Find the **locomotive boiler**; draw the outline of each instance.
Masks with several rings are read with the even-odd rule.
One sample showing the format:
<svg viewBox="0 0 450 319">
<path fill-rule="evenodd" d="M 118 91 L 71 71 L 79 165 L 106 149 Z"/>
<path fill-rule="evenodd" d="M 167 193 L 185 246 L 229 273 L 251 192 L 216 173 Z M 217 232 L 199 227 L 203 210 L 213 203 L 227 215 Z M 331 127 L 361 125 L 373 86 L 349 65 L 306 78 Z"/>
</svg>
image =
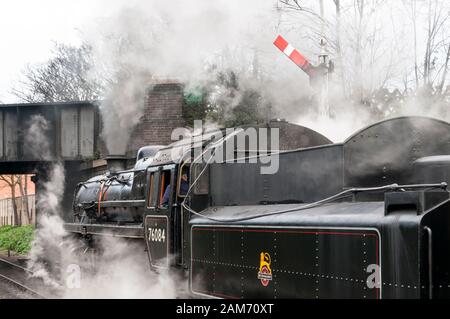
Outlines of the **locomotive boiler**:
<svg viewBox="0 0 450 319">
<path fill-rule="evenodd" d="M 243 148 L 233 147 L 229 140 L 244 138 L 248 132 L 243 128 L 217 138 L 217 132 L 192 137 L 164 147 L 157 146 L 140 149 L 134 169 L 126 170 L 120 157 L 108 158 L 109 172 L 79 184 L 74 197 L 74 221 L 65 225 L 69 231 L 83 238 L 109 235 L 143 240 L 152 269 L 170 268 L 180 269 L 189 280 L 189 290 L 193 296 L 228 298 L 450 298 L 450 203 L 447 185 L 450 181 L 450 124 L 440 120 L 422 117 L 400 117 L 379 122 L 355 133 L 342 143 L 332 143 L 316 132 L 305 129 L 302 145 L 296 150 L 280 151 L 270 145 L 262 152 L 246 142 Z M 270 174 L 262 174 L 262 168 L 276 158 L 277 170 Z M 217 154 L 233 155 L 222 160 L 210 160 Z M 188 191 L 183 191 L 183 175 L 188 175 Z M 205 154 L 207 160 L 197 160 Z"/>
</svg>

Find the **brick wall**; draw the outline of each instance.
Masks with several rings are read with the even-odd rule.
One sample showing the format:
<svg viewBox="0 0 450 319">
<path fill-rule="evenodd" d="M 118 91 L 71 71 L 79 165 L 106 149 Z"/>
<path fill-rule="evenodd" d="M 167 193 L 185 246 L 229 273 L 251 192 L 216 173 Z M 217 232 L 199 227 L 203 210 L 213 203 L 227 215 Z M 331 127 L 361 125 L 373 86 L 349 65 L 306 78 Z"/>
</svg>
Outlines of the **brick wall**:
<svg viewBox="0 0 450 319">
<path fill-rule="evenodd" d="M 183 110 L 183 86 L 179 83 L 173 82 L 155 84 L 149 91 L 145 103 L 144 114 L 140 122 L 134 129 L 131 135 L 126 154 L 128 158 L 135 158 L 138 148 L 149 145 L 167 145 L 172 143 L 171 136 L 173 129 L 180 127 L 184 127 L 185 123 L 182 116 Z M 104 142 L 100 138 L 97 142 L 97 148 L 100 154 L 103 159 L 108 153 Z M 98 123 L 101 127 L 101 120 L 99 119 Z"/>
<path fill-rule="evenodd" d="M 138 149 L 143 146 L 150 145 L 167 145 L 173 142 L 171 138 L 172 131 L 176 128 L 186 126 L 182 116 L 183 106 L 183 88 L 181 84 L 177 83 L 161 83 L 153 86 L 149 93 L 146 103 L 144 115 L 141 122 L 137 125 L 132 133 L 127 154 L 130 157 L 134 157 Z"/>
</svg>

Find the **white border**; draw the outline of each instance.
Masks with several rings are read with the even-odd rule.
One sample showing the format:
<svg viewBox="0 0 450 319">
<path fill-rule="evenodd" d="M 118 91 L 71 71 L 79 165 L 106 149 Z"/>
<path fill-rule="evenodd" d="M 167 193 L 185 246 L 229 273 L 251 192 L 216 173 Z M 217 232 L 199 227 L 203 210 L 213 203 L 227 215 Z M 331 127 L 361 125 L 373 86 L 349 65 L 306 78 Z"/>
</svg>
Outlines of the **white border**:
<svg viewBox="0 0 450 319">
<path fill-rule="evenodd" d="M 194 227 L 205 227 L 228 228 L 247 228 L 270 229 L 281 229 L 279 230 L 288 229 L 320 229 L 343 230 L 368 230 L 377 232 L 379 243 L 379 248 L 378 246 L 379 254 L 380 280 L 379 299 L 382 299 L 382 269 L 381 240 L 381 236 L 380 232 L 377 228 L 371 227 L 331 227 L 309 226 L 269 226 L 263 225 L 259 226 L 255 225 L 242 225 L 240 226 L 216 224 L 195 224 L 191 226 L 190 251 L 190 256 L 189 283 L 189 289 L 192 294 L 201 296 L 206 297 L 218 299 L 224 299 L 216 296 L 204 294 L 199 292 L 195 292 L 192 288 L 192 250 L 193 246 L 192 233 Z"/>
<path fill-rule="evenodd" d="M 148 231 L 146 223 L 146 221 L 144 221 L 144 238 L 147 244 L 148 253 L 150 258 L 150 265 L 155 268 L 160 269 L 168 269 L 169 267 L 169 251 L 170 231 L 169 218 L 165 215 L 147 215 L 146 214 L 145 219 L 148 217 L 153 218 L 151 217 L 158 218 L 165 218 L 166 220 L 167 237 L 166 246 L 166 261 L 167 265 L 166 267 L 154 265 L 152 262 L 153 259 L 151 255 L 150 244 L 147 237 Z"/>
</svg>

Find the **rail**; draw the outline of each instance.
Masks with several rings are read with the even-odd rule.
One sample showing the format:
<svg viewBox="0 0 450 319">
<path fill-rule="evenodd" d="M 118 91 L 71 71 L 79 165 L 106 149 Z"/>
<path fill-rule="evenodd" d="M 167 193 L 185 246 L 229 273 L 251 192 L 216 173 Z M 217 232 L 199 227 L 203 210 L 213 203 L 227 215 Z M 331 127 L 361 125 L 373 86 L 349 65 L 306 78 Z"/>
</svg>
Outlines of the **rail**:
<svg viewBox="0 0 450 319">
<path fill-rule="evenodd" d="M 11 286 L 13 286 L 20 291 L 24 292 L 24 293 L 29 295 L 34 298 L 42 299 L 46 299 L 46 297 L 36 291 L 32 288 L 24 284 L 19 282 L 15 279 L 11 278 L 11 277 L 4 274 L 0 274 L 0 281 L 2 281 Z M 28 269 L 2 258 L 0 258 L 0 263 L 2 263 L 19 270 L 27 273 L 32 274 L 32 273 L 33 272 Z"/>
</svg>

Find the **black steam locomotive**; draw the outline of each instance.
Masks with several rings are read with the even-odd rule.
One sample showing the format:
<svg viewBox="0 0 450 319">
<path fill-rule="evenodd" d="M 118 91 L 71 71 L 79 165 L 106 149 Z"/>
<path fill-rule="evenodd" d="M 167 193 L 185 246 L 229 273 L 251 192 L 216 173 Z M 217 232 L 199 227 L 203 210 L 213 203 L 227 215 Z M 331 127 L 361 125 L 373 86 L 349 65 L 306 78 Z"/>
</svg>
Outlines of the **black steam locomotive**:
<svg viewBox="0 0 450 319">
<path fill-rule="evenodd" d="M 107 235 L 145 240 L 151 268 L 179 268 L 189 277 L 189 290 L 195 296 L 236 298 L 450 298 L 450 202 L 446 184 L 450 181 L 450 124 L 436 119 L 417 117 L 402 117 L 383 121 L 359 131 L 340 144 L 332 144 L 315 131 L 305 130 L 302 147 L 296 150 L 279 152 L 269 144 L 264 152 L 247 143 L 244 148 L 238 148 L 229 143 L 233 139 L 246 138 L 246 130 L 238 130 L 219 138 L 213 133 L 182 140 L 167 147 L 145 147 L 138 152 L 135 168 L 127 171 L 119 157 L 108 158 L 109 172 L 79 184 L 74 197 L 74 222 L 66 224 L 68 230 L 86 238 Z M 277 157 L 278 169 L 272 174 L 262 174 L 262 169 Z M 189 190 L 183 192 L 182 177 L 186 173 L 189 177 Z M 209 160 L 218 153 L 232 155 L 224 160 Z M 209 153 L 205 160 L 198 160 L 199 156 Z"/>
</svg>

